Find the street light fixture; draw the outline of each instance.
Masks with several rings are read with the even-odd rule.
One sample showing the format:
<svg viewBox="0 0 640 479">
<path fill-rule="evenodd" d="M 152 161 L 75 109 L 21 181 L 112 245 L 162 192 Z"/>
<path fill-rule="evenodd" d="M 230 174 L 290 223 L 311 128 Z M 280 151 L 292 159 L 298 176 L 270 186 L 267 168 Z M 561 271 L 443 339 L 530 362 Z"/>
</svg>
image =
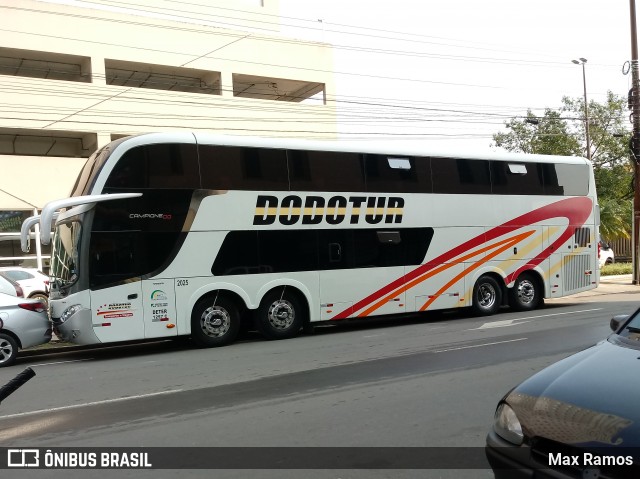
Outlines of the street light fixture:
<svg viewBox="0 0 640 479">
<path fill-rule="evenodd" d="M 586 149 L 586 153 L 587 159 L 591 160 L 591 150 L 589 130 L 589 121 L 588 106 L 586 84 L 585 64 L 587 63 L 587 59 L 581 57 L 577 60 L 572 60 L 572 63 L 582 66 L 583 77 L 584 97 L 585 124 Z"/>
</svg>

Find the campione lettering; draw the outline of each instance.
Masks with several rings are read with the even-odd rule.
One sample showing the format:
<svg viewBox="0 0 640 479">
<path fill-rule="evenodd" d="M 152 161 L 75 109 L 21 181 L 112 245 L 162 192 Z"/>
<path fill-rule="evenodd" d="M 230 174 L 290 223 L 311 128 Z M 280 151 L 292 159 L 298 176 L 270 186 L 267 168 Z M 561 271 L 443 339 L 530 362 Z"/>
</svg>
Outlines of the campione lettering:
<svg viewBox="0 0 640 479">
<path fill-rule="evenodd" d="M 132 213 L 128 215 L 130 219 L 154 219 L 171 220 L 173 215 L 169 214 L 163 214 L 161 213 L 157 214 L 151 213 L 137 214 L 138 213 Z"/>
</svg>

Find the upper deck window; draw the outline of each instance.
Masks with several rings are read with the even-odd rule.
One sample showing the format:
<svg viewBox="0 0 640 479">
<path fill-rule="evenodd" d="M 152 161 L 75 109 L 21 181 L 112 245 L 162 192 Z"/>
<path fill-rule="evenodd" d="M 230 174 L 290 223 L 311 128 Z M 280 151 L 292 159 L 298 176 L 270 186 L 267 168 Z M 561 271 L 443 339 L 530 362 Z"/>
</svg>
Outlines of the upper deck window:
<svg viewBox="0 0 640 479">
<path fill-rule="evenodd" d="M 243 147 L 200 145 L 199 148 L 202 185 L 204 189 L 227 190 L 288 191 L 288 181 L 287 166 L 285 150 L 276 149 Z"/>
<path fill-rule="evenodd" d="M 196 146 L 189 144 L 175 144 L 155 144 L 139 146 L 130 149 L 117 161 L 104 187 L 132 189 L 139 189 L 200 188 L 199 171 Z"/>
<path fill-rule="evenodd" d="M 542 164 L 537 163 L 521 164 L 499 161 L 491 161 L 491 170 L 492 193 L 497 194 L 520 195 L 544 195 Z"/>
<path fill-rule="evenodd" d="M 355 153 L 320 151 L 288 150 L 287 153 L 289 165 L 291 190 L 312 191 L 332 191 L 336 192 L 359 191 L 365 191 L 365 180 L 362 155 Z"/>
</svg>

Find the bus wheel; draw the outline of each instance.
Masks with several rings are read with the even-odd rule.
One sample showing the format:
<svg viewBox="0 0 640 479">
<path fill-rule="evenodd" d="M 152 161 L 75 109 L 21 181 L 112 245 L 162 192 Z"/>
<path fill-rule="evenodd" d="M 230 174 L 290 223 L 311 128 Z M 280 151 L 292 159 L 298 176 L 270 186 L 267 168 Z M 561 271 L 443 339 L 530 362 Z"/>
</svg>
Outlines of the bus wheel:
<svg viewBox="0 0 640 479">
<path fill-rule="evenodd" d="M 519 276 L 514 285 L 509 291 L 509 303 L 512 308 L 519 311 L 523 311 L 532 310 L 538 307 L 542 301 L 542 297 L 539 282 L 529 273 L 524 273 Z"/>
<path fill-rule="evenodd" d="M 267 339 L 286 339 L 294 337 L 300 332 L 304 322 L 304 307 L 297 295 L 287 292 L 286 288 L 273 291 L 267 294 L 263 299 L 256 313 L 256 325 L 260 333 Z"/>
<path fill-rule="evenodd" d="M 18 346 L 14 338 L 6 334 L 0 333 L 0 367 L 10 366 L 15 361 L 17 354 L 18 350 Z"/>
<path fill-rule="evenodd" d="M 497 313 L 501 305 L 502 299 L 502 291 L 499 284 L 493 277 L 484 275 L 480 277 L 476 283 L 473 290 L 472 309 L 476 314 L 485 316 Z"/>
<path fill-rule="evenodd" d="M 191 334 L 192 338 L 196 344 L 202 347 L 209 347 L 222 346 L 233 342 L 237 336 L 240 328 L 240 315 L 237 306 L 229 299 L 223 296 L 209 296 L 198 301 L 193 309 L 191 323 Z"/>
</svg>

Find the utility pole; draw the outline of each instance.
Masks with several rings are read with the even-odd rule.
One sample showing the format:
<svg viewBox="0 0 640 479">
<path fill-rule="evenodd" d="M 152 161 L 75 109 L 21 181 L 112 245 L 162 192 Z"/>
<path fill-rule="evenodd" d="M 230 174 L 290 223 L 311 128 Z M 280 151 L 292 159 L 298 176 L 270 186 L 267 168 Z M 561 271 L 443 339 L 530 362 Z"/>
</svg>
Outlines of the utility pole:
<svg viewBox="0 0 640 479">
<path fill-rule="evenodd" d="M 587 63 L 587 59 L 581 57 L 579 60 L 572 60 L 572 63 L 582 66 L 583 80 L 584 102 L 585 127 L 586 149 L 586 156 L 588 160 L 591 160 L 591 150 L 589 128 L 589 118 L 588 105 L 587 92 L 586 81 L 585 64 Z"/>
<path fill-rule="evenodd" d="M 631 40 L 631 47 L 632 57 L 631 62 L 632 84 L 632 117 L 633 131 L 631 141 L 631 155 L 634 167 L 634 190 L 633 213 L 632 238 L 633 276 L 633 284 L 637 285 L 640 284 L 640 277 L 638 269 L 639 262 L 640 212 L 640 75 L 638 61 L 638 53 L 635 0 L 630 0 Z"/>
</svg>

